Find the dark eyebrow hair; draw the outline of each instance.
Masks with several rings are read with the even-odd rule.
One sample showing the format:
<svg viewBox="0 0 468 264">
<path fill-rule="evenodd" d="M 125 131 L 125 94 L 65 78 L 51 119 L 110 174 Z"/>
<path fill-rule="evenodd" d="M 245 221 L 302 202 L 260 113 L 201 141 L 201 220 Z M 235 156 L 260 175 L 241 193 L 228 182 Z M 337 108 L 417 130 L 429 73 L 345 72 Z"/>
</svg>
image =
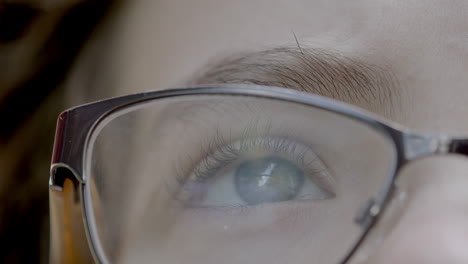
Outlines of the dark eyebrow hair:
<svg viewBox="0 0 468 264">
<path fill-rule="evenodd" d="M 389 115 L 399 98 L 398 82 L 391 71 L 336 53 L 314 48 L 302 47 L 299 51 L 298 47 L 280 47 L 267 50 L 240 54 L 229 56 L 207 66 L 190 84 L 196 85 L 231 84 L 251 84 L 282 87 L 318 94 L 362 106 L 371 110 L 377 110 L 385 115 Z"/>
</svg>

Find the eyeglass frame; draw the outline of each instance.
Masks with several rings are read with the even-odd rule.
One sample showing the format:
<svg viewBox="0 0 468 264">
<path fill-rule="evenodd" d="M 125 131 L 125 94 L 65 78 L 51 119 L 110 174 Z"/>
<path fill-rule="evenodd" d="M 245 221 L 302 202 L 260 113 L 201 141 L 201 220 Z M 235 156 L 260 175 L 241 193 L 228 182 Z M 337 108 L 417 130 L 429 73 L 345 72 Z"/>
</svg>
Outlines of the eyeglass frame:
<svg viewBox="0 0 468 264">
<path fill-rule="evenodd" d="M 468 155 L 468 138 L 451 137 L 445 134 L 432 135 L 413 132 L 400 125 L 381 118 L 373 114 L 352 105 L 318 95 L 306 93 L 284 88 L 253 85 L 219 85 L 151 91 L 112 98 L 71 108 L 61 113 L 58 118 L 51 164 L 51 172 L 49 182 L 49 190 L 51 217 L 50 227 L 51 231 L 50 258 L 50 263 L 61 263 L 65 260 L 77 261 L 77 259 L 68 259 L 74 250 L 78 252 L 88 261 L 92 258 L 99 263 L 108 263 L 106 256 L 98 241 L 96 229 L 90 221 L 92 213 L 92 201 L 85 190 L 86 178 L 84 174 L 85 158 L 91 136 L 100 122 L 110 114 L 135 104 L 156 100 L 181 96 L 211 96 L 215 95 L 228 96 L 244 96 L 264 98 L 289 102 L 317 108 L 338 114 L 365 124 L 385 136 L 393 146 L 395 150 L 394 164 L 389 171 L 382 189 L 364 205 L 358 213 L 354 221 L 363 228 L 361 235 L 350 250 L 339 263 L 344 264 L 349 261 L 377 222 L 390 198 L 395 186 L 395 182 L 402 167 L 411 161 L 428 155 L 452 153 Z M 66 214 L 80 215 L 82 219 L 71 218 Z M 73 183 L 72 187 L 64 183 L 68 179 Z M 86 241 L 72 238 L 83 238 L 85 233 Z M 72 201 L 70 205 L 65 201 Z"/>
</svg>

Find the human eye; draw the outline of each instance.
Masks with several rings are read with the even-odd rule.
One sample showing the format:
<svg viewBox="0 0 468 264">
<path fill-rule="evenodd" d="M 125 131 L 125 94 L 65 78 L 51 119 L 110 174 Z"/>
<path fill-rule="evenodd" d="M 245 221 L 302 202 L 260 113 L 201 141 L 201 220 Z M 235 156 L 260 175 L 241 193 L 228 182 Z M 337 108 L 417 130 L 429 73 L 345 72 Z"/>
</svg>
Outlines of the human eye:
<svg viewBox="0 0 468 264">
<path fill-rule="evenodd" d="M 204 152 L 205 156 L 194 167 L 187 179 L 183 182 L 177 197 L 187 206 L 195 208 L 201 207 L 208 208 L 231 208 L 248 207 L 257 205 L 300 200 L 315 201 L 331 199 L 335 196 L 333 188 L 333 178 L 324 163 L 310 145 L 288 136 L 275 134 L 269 131 L 260 135 L 249 135 L 245 133 L 237 140 L 226 139 L 219 133 Z"/>
</svg>

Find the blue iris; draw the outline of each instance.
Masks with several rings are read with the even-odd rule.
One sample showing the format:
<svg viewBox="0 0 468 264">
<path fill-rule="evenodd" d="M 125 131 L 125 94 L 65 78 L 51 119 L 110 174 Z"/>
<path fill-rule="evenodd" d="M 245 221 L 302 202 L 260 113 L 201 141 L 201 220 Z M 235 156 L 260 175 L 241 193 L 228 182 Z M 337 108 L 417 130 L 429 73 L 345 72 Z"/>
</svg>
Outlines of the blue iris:
<svg viewBox="0 0 468 264">
<path fill-rule="evenodd" d="M 304 183 L 304 171 L 291 162 L 287 160 L 278 157 L 271 156 L 245 161 L 238 166 L 235 173 L 235 186 L 238 194 L 246 203 L 251 205 L 284 201 L 294 199 L 297 195 Z"/>
</svg>

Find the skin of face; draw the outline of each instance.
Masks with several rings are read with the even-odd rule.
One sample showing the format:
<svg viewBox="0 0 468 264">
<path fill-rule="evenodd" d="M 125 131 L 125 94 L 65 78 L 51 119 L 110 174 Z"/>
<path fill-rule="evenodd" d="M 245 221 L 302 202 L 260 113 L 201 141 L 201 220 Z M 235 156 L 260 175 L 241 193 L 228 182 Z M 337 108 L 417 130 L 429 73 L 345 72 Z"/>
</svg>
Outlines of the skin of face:
<svg viewBox="0 0 468 264">
<path fill-rule="evenodd" d="M 101 29 L 85 50 L 68 82 L 74 102 L 115 95 L 120 95 L 148 90 L 182 86 L 214 59 L 242 52 L 258 51 L 285 45 L 296 46 L 295 34 L 300 46 L 337 53 L 376 66 L 391 74 L 395 84 L 392 88 L 397 95 L 390 111 L 360 102 L 355 104 L 414 130 L 454 134 L 468 134 L 467 113 L 468 85 L 468 1 L 417 1 L 359 0 L 355 1 L 335 0 L 269 0 L 217 0 L 184 1 L 180 0 L 160 0 L 156 1 L 132 1 L 125 4 Z M 399 175 L 399 192 L 389 205 L 378 225 L 374 228 L 352 262 L 359 263 L 468 263 L 468 191 L 468 158 L 455 155 L 440 155 L 420 159 L 407 165 Z M 90 65 L 100 68 L 99 77 L 84 87 L 82 80 L 88 76 Z M 77 96 L 78 91 L 97 88 L 106 87 L 88 97 Z M 314 256 L 308 256 L 305 250 L 297 253 L 297 261 L 314 260 Z M 144 258 L 145 250 L 142 254 L 126 256 L 128 261 Z M 253 256 L 247 260 L 255 263 Z M 96 54 L 100 59 L 95 62 Z M 289 263 L 296 263 L 292 258 Z"/>
</svg>

